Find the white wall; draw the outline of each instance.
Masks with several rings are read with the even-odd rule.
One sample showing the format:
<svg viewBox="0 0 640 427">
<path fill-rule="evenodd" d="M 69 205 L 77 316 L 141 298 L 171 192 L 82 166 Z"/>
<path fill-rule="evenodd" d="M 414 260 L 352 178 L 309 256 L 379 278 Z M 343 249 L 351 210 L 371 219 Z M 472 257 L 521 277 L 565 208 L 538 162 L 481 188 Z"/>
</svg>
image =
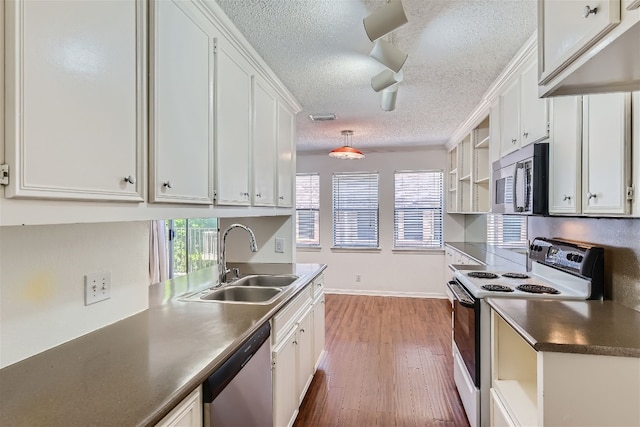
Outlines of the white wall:
<svg viewBox="0 0 640 427">
<path fill-rule="evenodd" d="M 6 366 L 144 310 L 148 307 L 148 291 L 149 279 L 148 266 L 149 254 L 148 245 L 149 227 L 147 222 L 80 224 L 66 225 L 0 227 L 0 367 Z M 84 306 L 84 274 L 106 271 L 111 272 L 112 292 L 111 299 L 88 306 Z"/>
<path fill-rule="evenodd" d="M 330 291 L 369 294 L 394 295 L 407 295 L 431 297 L 444 297 L 445 270 L 443 250 L 421 251 L 392 251 L 393 244 L 394 186 L 393 175 L 396 170 L 409 170 L 446 169 L 446 152 L 443 146 L 409 151 L 367 153 L 364 159 L 356 161 L 330 159 L 326 154 L 307 154 L 298 151 L 297 173 L 320 173 L 320 237 L 321 249 L 315 250 L 297 248 L 296 262 L 311 262 L 328 264 L 325 284 Z M 332 172 L 377 171 L 379 175 L 380 251 L 332 250 L 332 195 L 331 186 Z M 461 215 L 453 216 L 444 214 L 445 240 L 464 240 L 464 219 Z M 356 275 L 360 275 L 360 282 L 356 281 Z"/>
</svg>

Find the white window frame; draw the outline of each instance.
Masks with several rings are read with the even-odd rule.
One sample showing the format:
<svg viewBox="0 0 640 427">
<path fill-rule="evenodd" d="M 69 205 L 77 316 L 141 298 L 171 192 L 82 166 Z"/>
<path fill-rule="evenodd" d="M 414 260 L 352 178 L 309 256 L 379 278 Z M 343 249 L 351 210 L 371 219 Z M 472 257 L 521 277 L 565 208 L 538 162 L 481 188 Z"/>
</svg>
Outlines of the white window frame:
<svg viewBox="0 0 640 427">
<path fill-rule="evenodd" d="M 333 249 L 379 249 L 379 172 L 373 172 L 348 172 L 332 173 L 332 213 L 333 235 Z M 361 232 L 372 232 L 366 228 L 373 228 L 373 238 L 358 238 Z"/>
<path fill-rule="evenodd" d="M 296 175 L 296 215 L 295 220 L 296 246 L 301 247 L 320 247 L 320 185 L 319 183 L 320 177 L 318 173 L 300 173 Z M 300 236 L 300 213 L 312 213 L 314 220 L 310 223 L 313 227 L 315 238 L 302 239 Z M 299 186 L 306 180 L 310 181 L 306 184 L 311 187 L 311 192 L 307 194 L 301 194 Z"/>
<path fill-rule="evenodd" d="M 402 170 L 394 172 L 394 249 L 442 249 L 444 242 L 444 174 L 442 170 Z M 415 214 L 421 219 L 414 224 L 420 226 L 419 233 L 422 236 L 418 239 L 408 237 L 405 229 L 407 214 Z M 409 225 L 413 225 L 414 221 L 410 220 Z M 401 179 L 407 176 L 407 180 Z"/>
</svg>

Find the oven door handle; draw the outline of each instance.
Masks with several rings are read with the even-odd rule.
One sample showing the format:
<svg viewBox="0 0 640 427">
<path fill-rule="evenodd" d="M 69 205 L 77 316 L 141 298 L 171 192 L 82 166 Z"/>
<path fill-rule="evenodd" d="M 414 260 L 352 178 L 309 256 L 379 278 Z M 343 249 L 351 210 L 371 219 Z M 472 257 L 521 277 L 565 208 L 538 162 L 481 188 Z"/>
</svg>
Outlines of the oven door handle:
<svg viewBox="0 0 640 427">
<path fill-rule="evenodd" d="M 447 286 L 451 291 L 458 302 L 463 306 L 469 308 L 474 308 L 475 302 L 474 298 L 456 281 L 448 281 Z"/>
</svg>

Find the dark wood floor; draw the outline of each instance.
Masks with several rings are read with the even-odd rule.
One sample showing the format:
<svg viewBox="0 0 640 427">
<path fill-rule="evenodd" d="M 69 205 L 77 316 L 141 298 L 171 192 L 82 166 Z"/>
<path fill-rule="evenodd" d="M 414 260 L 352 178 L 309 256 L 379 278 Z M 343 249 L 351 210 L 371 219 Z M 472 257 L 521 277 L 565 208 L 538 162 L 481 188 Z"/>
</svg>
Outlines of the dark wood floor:
<svg viewBox="0 0 640 427">
<path fill-rule="evenodd" d="M 468 426 L 462 405 L 455 388 L 452 369 L 450 304 L 447 300 L 339 295 L 326 295 L 326 352 L 304 400 L 294 426 Z"/>
</svg>

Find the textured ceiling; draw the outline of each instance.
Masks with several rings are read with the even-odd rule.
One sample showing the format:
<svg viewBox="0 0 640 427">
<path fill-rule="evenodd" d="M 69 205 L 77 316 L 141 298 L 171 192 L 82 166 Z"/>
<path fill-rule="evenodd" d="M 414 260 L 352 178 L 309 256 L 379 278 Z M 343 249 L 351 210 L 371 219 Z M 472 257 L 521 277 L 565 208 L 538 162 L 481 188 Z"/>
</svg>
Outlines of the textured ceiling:
<svg viewBox="0 0 640 427">
<path fill-rule="evenodd" d="M 297 119 L 297 150 L 302 151 L 329 150 L 342 143 L 340 130 L 354 129 L 353 146 L 360 149 L 383 149 L 421 145 L 443 144 L 476 106 L 484 93 L 536 28 L 536 0 L 402 0 L 409 23 L 393 32 L 389 41 L 410 55 L 403 68 L 404 79 L 400 84 L 395 112 L 383 112 L 380 107 L 380 93 L 375 93 L 370 86 L 371 77 L 386 68 L 368 56 L 372 47 L 361 22 L 368 14 L 386 4 L 386 0 L 217 0 L 219 5 L 304 107 Z M 312 122 L 307 116 L 312 113 L 335 113 L 340 119 L 330 122 Z"/>
</svg>

